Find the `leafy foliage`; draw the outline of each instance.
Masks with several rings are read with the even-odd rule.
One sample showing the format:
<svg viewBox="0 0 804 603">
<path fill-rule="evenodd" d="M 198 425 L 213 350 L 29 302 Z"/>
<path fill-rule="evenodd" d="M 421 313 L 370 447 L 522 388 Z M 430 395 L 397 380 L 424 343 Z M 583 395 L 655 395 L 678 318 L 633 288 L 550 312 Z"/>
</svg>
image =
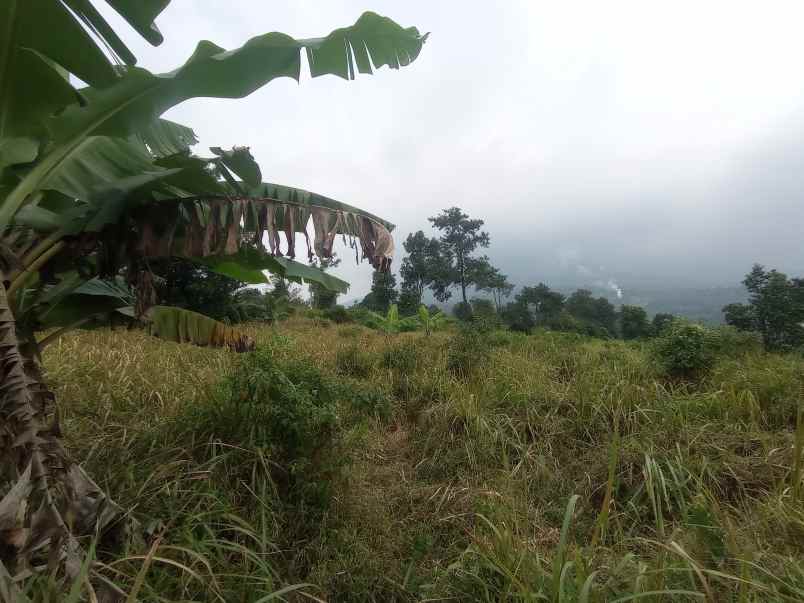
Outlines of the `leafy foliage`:
<svg viewBox="0 0 804 603">
<path fill-rule="evenodd" d="M 396 289 L 396 278 L 392 273 L 388 272 L 375 271 L 372 278 L 372 286 L 370 291 L 360 303 L 361 306 L 378 313 L 386 313 L 392 304 L 397 303 L 399 295 Z"/>
<path fill-rule="evenodd" d="M 648 337 L 652 334 L 651 324 L 647 316 L 645 309 L 639 306 L 627 305 L 623 305 L 619 311 L 619 321 L 620 333 L 623 339 L 628 340 L 643 338 Z"/>
<path fill-rule="evenodd" d="M 335 366 L 338 373 L 342 375 L 359 378 L 364 378 L 368 377 L 376 364 L 376 361 L 373 355 L 361 348 L 359 344 L 355 344 L 343 348 L 339 348 L 335 357 Z"/>
<path fill-rule="evenodd" d="M 788 279 L 786 275 L 775 270 L 766 271 L 763 266 L 756 264 L 742 282 L 750 293 L 749 305 L 731 304 L 723 308 L 727 323 L 741 330 L 760 332 L 766 348 L 770 350 L 789 350 L 804 344 L 804 279 Z"/>
<path fill-rule="evenodd" d="M 479 247 L 488 247 L 490 243 L 489 234 L 481 230 L 484 220 L 472 219 L 457 206 L 442 210 L 442 214 L 427 219 L 442 233 L 439 239 L 440 247 L 439 260 L 430 276 L 430 280 L 437 300 L 446 301 L 451 295 L 449 289 L 454 286 L 460 286 L 463 302 L 468 303 L 466 291 L 468 287 L 485 283 L 484 279 L 490 268 L 488 258 L 484 256 L 478 257 L 471 255 Z"/>
<path fill-rule="evenodd" d="M 467 379 L 473 375 L 488 362 L 491 350 L 488 339 L 488 333 L 482 326 L 471 323 L 467 323 L 461 326 L 457 334 L 452 337 L 449 343 L 447 357 L 447 370 L 458 378 Z"/>
<path fill-rule="evenodd" d="M 712 368 L 716 355 L 718 342 L 715 334 L 704 326 L 681 320 L 677 320 L 672 323 L 661 336 L 655 340 L 653 350 L 661 368 L 667 375 L 688 378 L 695 378 L 704 375 Z"/>
</svg>

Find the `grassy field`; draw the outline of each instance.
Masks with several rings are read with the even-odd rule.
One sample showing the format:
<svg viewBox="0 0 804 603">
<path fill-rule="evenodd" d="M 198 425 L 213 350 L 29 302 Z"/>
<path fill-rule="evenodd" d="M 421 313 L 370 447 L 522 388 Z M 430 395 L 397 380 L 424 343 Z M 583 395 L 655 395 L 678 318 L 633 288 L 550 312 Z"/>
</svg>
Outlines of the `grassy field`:
<svg viewBox="0 0 804 603">
<path fill-rule="evenodd" d="M 456 331 L 388 336 L 357 326 L 296 317 L 273 328 L 258 324 L 246 328 L 262 348 L 246 356 L 162 342 L 136 331 L 102 330 L 73 333 L 45 350 L 44 363 L 60 403 L 67 444 L 96 480 L 139 520 L 146 547 L 123 559 L 102 558 L 105 575 L 142 600 L 254 602 L 273 599 L 344 601 L 686 601 L 804 601 L 804 505 L 794 456 L 804 443 L 803 427 L 796 447 L 797 412 L 804 398 L 804 359 L 739 349 L 719 358 L 709 374 L 693 382 L 662 378 L 643 345 L 550 333 L 461 335 Z"/>
</svg>

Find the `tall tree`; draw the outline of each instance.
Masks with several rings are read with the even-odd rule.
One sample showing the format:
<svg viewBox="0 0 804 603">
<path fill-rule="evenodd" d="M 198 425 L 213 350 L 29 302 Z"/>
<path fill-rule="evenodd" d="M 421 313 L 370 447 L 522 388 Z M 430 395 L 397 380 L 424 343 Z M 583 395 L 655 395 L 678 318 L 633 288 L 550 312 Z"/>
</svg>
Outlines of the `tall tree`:
<svg viewBox="0 0 804 603">
<path fill-rule="evenodd" d="M 477 284 L 477 279 L 485 270 L 489 262 L 487 256 L 476 257 L 472 255 L 478 247 L 489 248 L 490 240 L 488 233 L 481 230 L 484 220 L 472 219 L 457 206 L 443 210 L 440 215 L 428 218 L 435 228 L 440 231 L 441 254 L 444 259 L 444 270 L 434 276 L 433 283 L 436 292 L 449 298 L 449 287 L 460 286 L 463 302 L 468 305 L 467 288 Z"/>
<path fill-rule="evenodd" d="M 770 350 L 778 350 L 787 349 L 804 344 L 804 279 L 788 279 L 786 274 L 774 270 L 766 271 L 762 265 L 755 264 L 742 282 L 750 293 L 749 304 L 730 304 L 723 308 L 726 322 L 740 329 L 758 331 L 762 336 L 765 347 Z"/>
<path fill-rule="evenodd" d="M 375 271 L 372 280 L 372 286 L 370 291 L 360 303 L 361 306 L 373 311 L 386 314 L 391 305 L 397 303 L 399 294 L 396 288 L 396 278 L 393 273 L 389 272 Z"/>
<path fill-rule="evenodd" d="M 628 305 L 623 305 L 620 309 L 619 314 L 620 332 L 623 339 L 630 340 L 649 336 L 651 333 L 651 325 L 648 319 L 645 309 L 640 306 Z"/>
<path fill-rule="evenodd" d="M 437 238 L 429 238 L 420 230 L 408 235 L 402 246 L 408 255 L 402 260 L 400 271 L 402 279 L 402 287 L 417 292 L 420 298 L 425 288 L 431 283 L 435 264 L 439 263 L 440 249 L 440 244 Z"/>
</svg>

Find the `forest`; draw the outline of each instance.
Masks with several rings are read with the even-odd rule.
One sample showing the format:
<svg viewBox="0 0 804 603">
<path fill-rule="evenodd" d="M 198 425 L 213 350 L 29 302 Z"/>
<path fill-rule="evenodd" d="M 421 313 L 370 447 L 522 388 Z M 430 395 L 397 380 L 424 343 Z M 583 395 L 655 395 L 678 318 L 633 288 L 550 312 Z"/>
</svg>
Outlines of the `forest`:
<svg viewBox="0 0 804 603">
<path fill-rule="evenodd" d="M 161 73 L 139 66 L 136 54 L 165 40 L 155 22 L 171 0 L 0 0 L 0 309 L 0 600 L 4 603 L 208 601 L 262 603 L 269 601 L 804 601 L 804 277 L 757 263 L 746 267 L 743 300 L 723 305 L 721 325 L 612 300 L 585 287 L 563 292 L 539 278 L 517 283 L 490 259 L 493 235 L 484 215 L 428 197 L 428 221 L 402 238 L 393 222 L 360 207 L 294 186 L 268 182 L 248 145 L 199 147 L 197 130 L 164 114 L 191 98 L 231 99 L 233 105 L 212 104 L 219 120 L 233 119 L 246 98 L 283 77 L 297 81 L 300 92 L 324 76 L 359 90 L 417 72 L 430 35 L 372 12 L 319 38 L 296 38 L 271 30 L 229 50 L 202 38 L 184 61 Z M 353 260 L 372 275 L 370 291 L 352 304 L 341 304 L 350 287 L 337 270 Z"/>
</svg>

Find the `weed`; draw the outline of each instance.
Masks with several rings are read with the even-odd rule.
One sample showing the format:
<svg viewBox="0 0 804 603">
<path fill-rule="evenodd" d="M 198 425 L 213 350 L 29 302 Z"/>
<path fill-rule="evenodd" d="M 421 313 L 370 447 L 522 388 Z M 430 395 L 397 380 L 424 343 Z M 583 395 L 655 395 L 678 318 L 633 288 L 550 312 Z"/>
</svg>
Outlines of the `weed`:
<svg viewBox="0 0 804 603">
<path fill-rule="evenodd" d="M 376 363 L 374 355 L 366 351 L 357 344 L 353 344 L 346 347 L 339 348 L 336 353 L 335 360 L 335 366 L 338 374 L 352 377 L 365 379 L 370 375 Z"/>
</svg>

